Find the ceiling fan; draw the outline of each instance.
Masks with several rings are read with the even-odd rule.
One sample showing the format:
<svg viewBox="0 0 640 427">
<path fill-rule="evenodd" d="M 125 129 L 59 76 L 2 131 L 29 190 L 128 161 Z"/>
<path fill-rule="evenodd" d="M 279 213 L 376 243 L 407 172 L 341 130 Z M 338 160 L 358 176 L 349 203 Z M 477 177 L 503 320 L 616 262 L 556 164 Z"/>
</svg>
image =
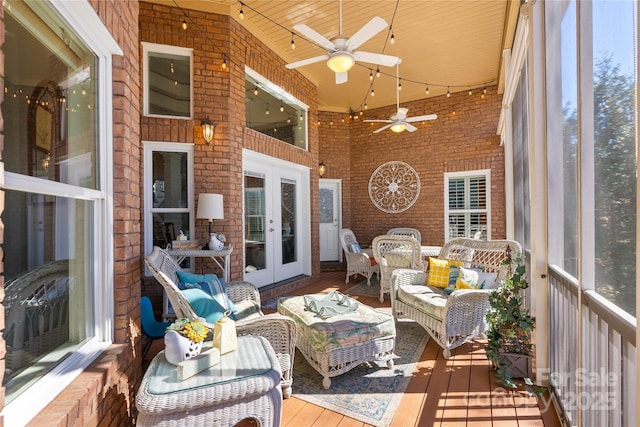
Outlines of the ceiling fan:
<svg viewBox="0 0 640 427">
<path fill-rule="evenodd" d="M 399 89 L 396 89 L 397 107 L 397 112 L 387 120 L 377 119 L 368 119 L 363 122 L 371 122 L 388 123 L 372 133 L 377 133 L 389 128 L 395 133 L 399 133 L 405 131 L 413 132 L 418 129 L 410 123 L 438 119 L 436 114 L 425 115 L 412 117 L 407 118 L 408 108 L 399 108 Z M 397 65 L 397 71 L 396 80 L 399 81 L 399 65 Z M 395 87 L 399 88 L 398 83 Z"/>
<path fill-rule="evenodd" d="M 293 25 L 295 30 L 314 43 L 327 50 L 327 54 L 318 56 L 287 64 L 286 68 L 291 69 L 326 60 L 329 68 L 336 73 L 336 84 L 346 83 L 348 79 L 347 71 L 358 61 L 386 66 L 392 66 L 398 64 L 401 60 L 395 56 L 358 51 L 354 50 L 387 27 L 386 21 L 379 17 L 374 17 L 351 37 L 347 37 L 342 34 L 342 1 L 340 0 L 339 20 L 339 35 L 328 39 L 304 24 Z"/>
</svg>

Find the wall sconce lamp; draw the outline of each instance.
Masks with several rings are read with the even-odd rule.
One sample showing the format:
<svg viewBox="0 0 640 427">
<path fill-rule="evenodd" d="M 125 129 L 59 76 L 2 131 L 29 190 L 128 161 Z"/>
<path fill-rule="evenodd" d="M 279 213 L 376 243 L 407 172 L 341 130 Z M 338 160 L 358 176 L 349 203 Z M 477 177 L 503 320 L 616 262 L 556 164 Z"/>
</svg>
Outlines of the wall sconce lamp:
<svg viewBox="0 0 640 427">
<path fill-rule="evenodd" d="M 318 166 L 318 170 L 320 178 L 322 178 L 325 173 L 327 168 L 326 164 L 322 161 L 321 161 Z"/>
<path fill-rule="evenodd" d="M 215 123 L 209 119 L 209 116 L 205 116 L 207 117 L 201 121 L 202 130 L 202 134 L 204 139 L 208 146 L 210 144 L 214 137 L 215 127 Z"/>
</svg>

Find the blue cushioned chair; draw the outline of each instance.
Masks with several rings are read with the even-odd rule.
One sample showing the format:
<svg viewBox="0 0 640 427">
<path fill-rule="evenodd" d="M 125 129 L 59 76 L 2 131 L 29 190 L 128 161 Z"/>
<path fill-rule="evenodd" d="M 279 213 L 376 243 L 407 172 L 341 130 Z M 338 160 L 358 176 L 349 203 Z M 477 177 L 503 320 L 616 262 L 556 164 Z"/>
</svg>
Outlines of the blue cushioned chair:
<svg viewBox="0 0 640 427">
<path fill-rule="evenodd" d="M 151 301 L 147 296 L 142 296 L 140 301 L 141 321 L 142 330 L 147 340 L 143 348 L 142 358 L 144 359 L 150 348 L 154 340 L 163 338 L 167 327 L 172 323 L 168 322 L 160 322 L 155 319 Z"/>
</svg>

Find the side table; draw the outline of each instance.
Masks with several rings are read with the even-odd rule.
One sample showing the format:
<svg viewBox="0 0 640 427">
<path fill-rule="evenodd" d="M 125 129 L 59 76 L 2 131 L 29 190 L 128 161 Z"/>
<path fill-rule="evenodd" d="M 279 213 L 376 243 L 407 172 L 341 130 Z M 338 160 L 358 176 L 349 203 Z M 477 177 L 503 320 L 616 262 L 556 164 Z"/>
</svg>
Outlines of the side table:
<svg viewBox="0 0 640 427">
<path fill-rule="evenodd" d="M 262 426 L 279 426 L 281 421 L 282 405 L 281 377 L 280 366 L 273 349 L 266 339 L 260 336 L 248 335 L 238 337 L 238 349 L 222 356 L 219 363 L 183 381 L 178 380 L 176 367 L 167 361 L 162 351 L 153 359 L 143 378 L 136 396 L 136 405 L 139 412 L 137 426 L 179 426 L 190 427 L 195 425 L 218 426 L 231 426 L 246 418 L 256 418 Z"/>
</svg>

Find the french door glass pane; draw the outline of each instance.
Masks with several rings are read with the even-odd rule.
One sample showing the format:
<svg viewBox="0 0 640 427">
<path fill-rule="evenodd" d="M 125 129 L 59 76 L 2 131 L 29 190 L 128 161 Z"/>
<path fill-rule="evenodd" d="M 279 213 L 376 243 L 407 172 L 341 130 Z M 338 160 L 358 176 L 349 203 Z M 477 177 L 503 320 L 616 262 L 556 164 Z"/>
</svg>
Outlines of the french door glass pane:
<svg viewBox="0 0 640 427">
<path fill-rule="evenodd" d="M 636 188 L 637 172 L 636 135 L 636 96 L 637 79 L 635 43 L 638 37 L 635 19 L 636 12 L 634 2 L 628 1 L 593 1 L 593 72 L 594 106 L 595 213 L 595 271 L 596 277 L 595 290 L 621 307 L 630 314 L 635 315 L 636 271 Z"/>
<path fill-rule="evenodd" d="M 282 264 L 286 264 L 297 260 L 296 236 L 296 186 L 295 182 L 289 182 L 286 180 L 281 180 L 281 206 L 282 234 Z"/>
<path fill-rule="evenodd" d="M 320 223 L 333 223 L 334 206 L 333 205 L 334 200 L 333 193 L 333 189 L 322 188 L 319 190 L 320 208 Z"/>
<path fill-rule="evenodd" d="M 265 197 L 265 181 L 264 177 L 260 177 L 245 175 L 244 181 L 245 195 L 245 271 L 249 272 L 251 271 L 264 269 L 266 266 L 266 253 L 265 249 L 266 235 L 265 236 L 266 229 L 265 216 L 266 212 Z"/>
</svg>

